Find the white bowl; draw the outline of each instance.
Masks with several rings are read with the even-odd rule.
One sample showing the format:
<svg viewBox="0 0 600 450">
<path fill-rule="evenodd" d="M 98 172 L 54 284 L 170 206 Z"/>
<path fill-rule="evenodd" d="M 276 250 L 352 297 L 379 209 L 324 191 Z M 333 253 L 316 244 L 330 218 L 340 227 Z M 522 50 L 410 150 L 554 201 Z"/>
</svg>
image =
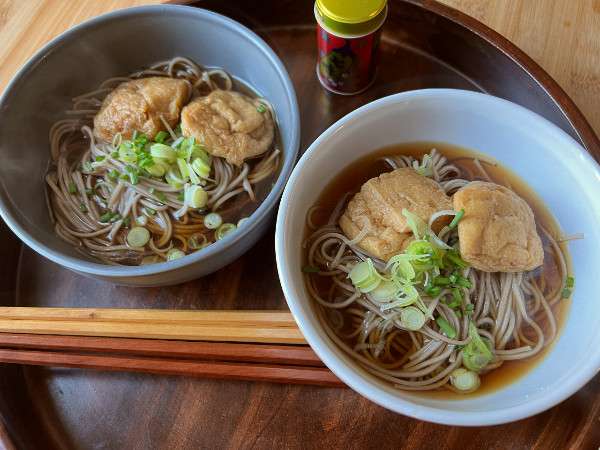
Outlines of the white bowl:
<svg viewBox="0 0 600 450">
<path fill-rule="evenodd" d="M 578 390 L 600 370 L 600 306 L 598 291 L 598 276 L 600 248 L 600 171 L 598 165 L 582 147 L 563 131 L 537 114 L 505 100 L 474 92 L 443 89 L 430 89 L 397 94 L 375 101 L 356 110 L 335 123 L 310 146 L 295 168 L 285 189 L 278 213 L 276 236 L 276 252 L 279 275 L 287 302 L 305 338 L 325 364 L 343 381 L 356 391 L 383 407 L 418 419 L 450 425 L 491 425 L 522 419 L 554 406 Z M 368 373 L 340 350 L 326 335 L 317 318 L 302 277 L 302 242 L 307 211 L 334 176 L 356 159 L 384 146 L 413 141 L 441 141 L 477 150 L 492 157 L 518 174 L 535 190 L 555 216 L 566 233 L 583 232 L 586 239 L 570 244 L 576 286 L 572 306 L 562 333 L 548 355 L 530 372 L 510 385 L 491 393 L 458 400 L 433 399 L 398 390 Z"/>
</svg>

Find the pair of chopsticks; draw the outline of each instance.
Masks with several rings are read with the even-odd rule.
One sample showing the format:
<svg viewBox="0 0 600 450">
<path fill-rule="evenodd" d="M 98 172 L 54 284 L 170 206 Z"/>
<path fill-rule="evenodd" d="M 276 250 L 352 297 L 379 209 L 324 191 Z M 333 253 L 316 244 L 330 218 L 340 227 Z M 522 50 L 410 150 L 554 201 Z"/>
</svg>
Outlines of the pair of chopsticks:
<svg viewBox="0 0 600 450">
<path fill-rule="evenodd" d="M 25 308 L 1 307 L 0 312 L 0 362 L 104 370 L 130 371 L 227 379 L 250 380 L 331 386 L 342 386 L 341 382 L 323 364 L 306 344 L 291 315 L 280 311 L 190 311 L 70 308 Z"/>
</svg>

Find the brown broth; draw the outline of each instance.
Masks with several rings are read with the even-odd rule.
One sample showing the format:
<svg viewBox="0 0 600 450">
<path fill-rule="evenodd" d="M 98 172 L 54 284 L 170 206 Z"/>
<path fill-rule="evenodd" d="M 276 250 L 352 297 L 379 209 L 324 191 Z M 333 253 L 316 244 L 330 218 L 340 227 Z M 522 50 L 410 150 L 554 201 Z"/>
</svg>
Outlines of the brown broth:
<svg viewBox="0 0 600 450">
<path fill-rule="evenodd" d="M 392 169 L 380 158 L 384 156 L 403 155 L 412 156 L 418 159 L 435 148 L 462 171 L 467 179 L 485 179 L 472 159 L 477 158 L 493 182 L 509 187 L 529 204 L 533 211 L 538 227 L 543 226 L 552 236 L 560 236 L 560 228 L 556 220 L 535 192 L 519 177 L 509 169 L 501 166 L 491 158 L 475 151 L 439 142 L 414 142 L 382 148 L 354 162 L 345 168 L 329 183 L 316 202 L 320 207 L 312 216 L 315 226 L 324 225 L 335 207 L 345 194 L 358 192 L 364 182 Z M 416 394 L 441 399 L 462 399 L 466 397 L 487 394 L 513 383 L 530 371 L 547 355 L 560 335 L 567 318 L 571 303 L 571 299 L 560 301 L 552 308 L 557 322 L 557 336 L 554 342 L 535 356 L 526 360 L 514 361 L 505 361 L 502 366 L 481 376 L 481 385 L 478 390 L 470 394 L 460 394 L 447 390 L 423 391 Z M 540 233 L 544 247 L 544 277 L 549 286 L 557 286 L 563 283 L 559 275 L 558 263 L 547 249 L 548 245 L 547 239 Z M 566 259 L 568 272 L 571 273 L 570 258 L 565 244 L 560 244 Z M 545 332 L 547 327 L 544 322 L 538 320 Z"/>
</svg>

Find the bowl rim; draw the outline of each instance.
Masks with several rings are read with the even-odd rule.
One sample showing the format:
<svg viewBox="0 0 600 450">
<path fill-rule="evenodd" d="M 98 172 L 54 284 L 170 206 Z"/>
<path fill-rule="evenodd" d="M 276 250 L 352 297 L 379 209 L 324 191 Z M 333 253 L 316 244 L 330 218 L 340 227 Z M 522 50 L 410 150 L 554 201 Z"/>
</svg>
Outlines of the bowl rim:
<svg viewBox="0 0 600 450">
<path fill-rule="evenodd" d="M 324 363 L 345 383 L 358 393 L 386 409 L 418 419 L 446 425 L 465 426 L 476 426 L 497 425 L 526 418 L 550 408 L 563 401 L 584 386 L 600 369 L 600 349 L 581 364 L 575 377 L 556 391 L 547 392 L 544 396 L 522 404 L 490 411 L 452 411 L 435 407 L 415 404 L 409 400 L 394 396 L 352 370 L 352 366 L 343 360 L 337 347 L 329 338 L 320 335 L 300 306 L 301 301 L 297 300 L 300 294 L 293 285 L 298 274 L 289 272 L 285 243 L 288 213 L 295 189 L 299 189 L 303 169 L 312 155 L 318 152 L 321 145 L 328 140 L 342 127 L 349 127 L 370 111 L 393 104 L 401 104 L 406 102 L 432 98 L 450 98 L 455 101 L 468 100 L 485 102 L 512 115 L 518 115 L 543 127 L 555 138 L 555 142 L 563 142 L 567 144 L 565 151 L 570 151 L 589 164 L 593 175 L 600 180 L 600 166 L 586 150 L 562 129 L 536 113 L 510 101 L 484 93 L 456 89 L 435 88 L 407 91 L 387 96 L 368 103 L 344 116 L 329 127 L 313 142 L 300 158 L 289 179 L 281 200 L 276 223 L 275 244 L 276 260 L 278 273 L 286 301 L 305 339 Z"/>
<path fill-rule="evenodd" d="M 35 53 L 13 76 L 0 97 L 0 111 L 12 94 L 12 90 L 32 69 L 40 60 L 65 41 L 76 37 L 92 27 L 118 19 L 134 16 L 172 14 L 213 21 L 255 45 L 267 57 L 282 83 L 286 92 L 291 119 L 291 136 L 289 148 L 284 149 L 283 162 L 275 184 L 267 196 L 255 211 L 250 215 L 242 231 L 237 230 L 220 240 L 201 250 L 176 260 L 140 266 L 113 266 L 74 257 L 52 249 L 28 233 L 13 212 L 13 204 L 7 198 L 5 186 L 0 182 L 0 216 L 14 233 L 28 246 L 50 260 L 69 269 L 91 275 L 113 278 L 126 277 L 142 277 L 176 271 L 181 268 L 212 257 L 235 244 L 249 234 L 263 222 L 277 204 L 297 159 L 300 142 L 300 114 L 295 89 L 285 66 L 269 45 L 253 31 L 240 23 L 223 15 L 201 8 L 182 5 L 163 4 L 140 6 L 121 9 L 100 15 L 82 22 L 56 36 Z"/>
</svg>

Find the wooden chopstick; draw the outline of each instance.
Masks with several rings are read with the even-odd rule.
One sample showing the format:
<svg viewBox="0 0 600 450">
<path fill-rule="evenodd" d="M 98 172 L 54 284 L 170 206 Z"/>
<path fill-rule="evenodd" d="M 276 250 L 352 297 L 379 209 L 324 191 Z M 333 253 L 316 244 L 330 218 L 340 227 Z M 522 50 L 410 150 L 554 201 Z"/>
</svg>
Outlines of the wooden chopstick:
<svg viewBox="0 0 600 450">
<path fill-rule="evenodd" d="M 145 309 L 52 308 L 14 307 L 0 307 L 0 332 L 86 336 L 209 341 L 250 342 L 289 344 L 304 344 L 305 340 L 296 325 L 290 313 L 281 311 L 192 311 Z"/>
<path fill-rule="evenodd" d="M 233 362 L 203 361 L 195 361 L 175 359 L 149 358 L 142 357 L 94 355 L 64 352 L 0 349 L 0 362 L 33 365 L 91 369 L 113 371 L 125 371 L 144 372 L 157 374 L 180 375 L 225 379 L 247 380 L 299 384 L 312 384 L 324 386 L 343 386 L 342 382 L 331 372 L 327 368 Z"/>
<path fill-rule="evenodd" d="M 58 351 L 88 353 L 86 352 L 113 354 L 145 356 L 168 358 L 232 361 L 265 363 L 286 364 L 322 367 L 323 363 L 308 345 L 286 345 L 208 342 L 175 341 L 169 340 L 75 336 L 43 335 L 0 333 L 0 348 Z"/>
</svg>

